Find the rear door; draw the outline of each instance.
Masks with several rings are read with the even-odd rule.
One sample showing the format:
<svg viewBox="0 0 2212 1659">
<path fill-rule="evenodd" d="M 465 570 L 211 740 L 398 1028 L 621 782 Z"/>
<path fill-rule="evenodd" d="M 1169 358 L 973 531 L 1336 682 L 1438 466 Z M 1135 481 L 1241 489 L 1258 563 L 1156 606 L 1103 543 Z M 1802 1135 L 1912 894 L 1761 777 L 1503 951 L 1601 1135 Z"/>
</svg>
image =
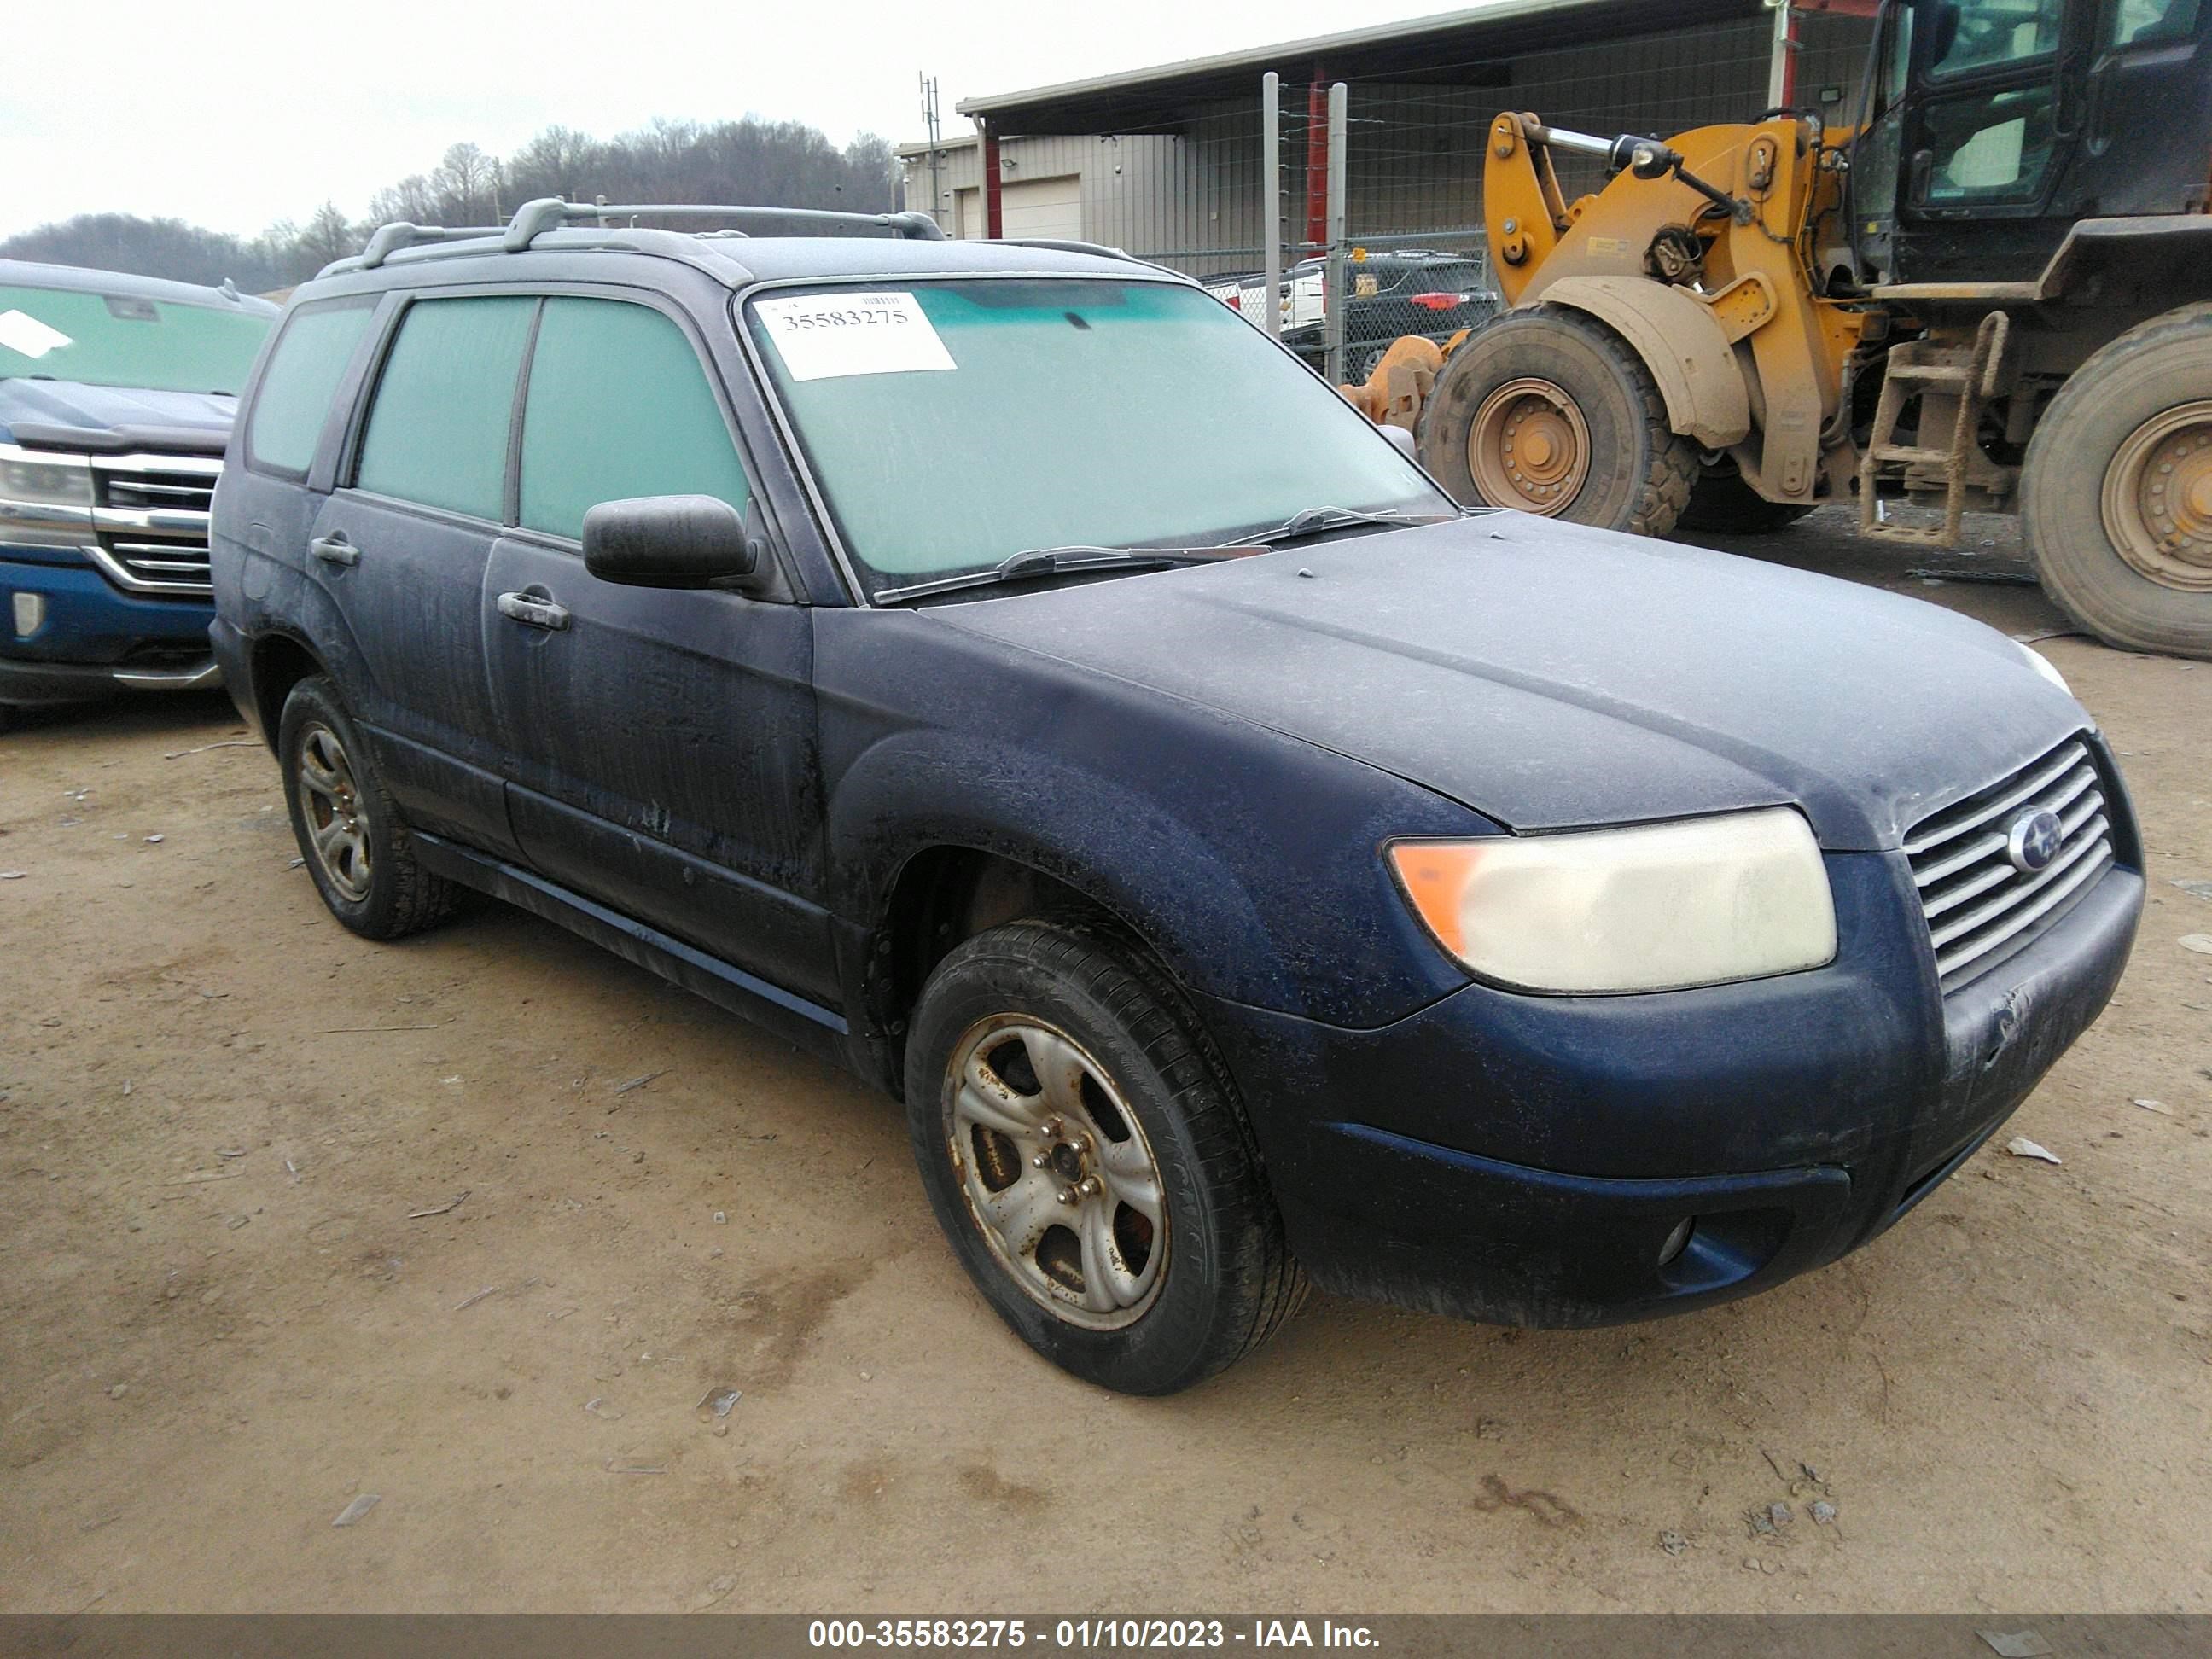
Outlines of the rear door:
<svg viewBox="0 0 2212 1659">
<path fill-rule="evenodd" d="M 381 775 L 409 821 L 495 851 L 512 851 L 501 780 L 503 741 L 495 726 L 484 660 L 481 609 L 485 568 L 506 511 L 510 434 L 520 373 L 538 301 L 514 294 L 415 298 L 399 315 L 350 456 L 312 531 L 310 568 L 340 616 L 343 649 L 336 667 L 344 698 L 368 735 Z"/>
<path fill-rule="evenodd" d="M 708 494 L 746 509 L 754 492 L 715 377 L 687 322 L 633 290 L 548 297 L 523 396 L 518 526 L 493 549 L 481 610 L 498 708 L 512 744 L 510 811 L 523 856 L 546 876 L 695 944 L 783 988 L 825 1003 L 837 997 L 826 913 L 806 898 L 821 821 L 809 616 L 803 607 L 717 590 L 664 591 L 600 582 L 584 568 L 580 542 L 584 512 L 600 501 L 677 494 Z M 505 594 L 532 602 L 500 608 Z"/>
</svg>

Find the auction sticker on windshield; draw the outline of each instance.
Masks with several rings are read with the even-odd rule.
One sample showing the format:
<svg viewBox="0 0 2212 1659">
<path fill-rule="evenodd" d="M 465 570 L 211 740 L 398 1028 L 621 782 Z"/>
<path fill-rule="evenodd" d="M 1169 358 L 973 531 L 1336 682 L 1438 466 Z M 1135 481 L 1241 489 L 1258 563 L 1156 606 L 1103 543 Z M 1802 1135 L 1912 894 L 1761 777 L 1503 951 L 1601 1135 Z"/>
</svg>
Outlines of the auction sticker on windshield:
<svg viewBox="0 0 2212 1659">
<path fill-rule="evenodd" d="M 38 359 L 57 348 L 71 344 L 71 337 L 19 309 L 0 312 L 0 345 L 23 356 Z"/>
<path fill-rule="evenodd" d="M 956 365 L 911 292 L 844 292 L 757 301 L 753 305 L 794 381 L 855 375 L 953 369 Z"/>
</svg>

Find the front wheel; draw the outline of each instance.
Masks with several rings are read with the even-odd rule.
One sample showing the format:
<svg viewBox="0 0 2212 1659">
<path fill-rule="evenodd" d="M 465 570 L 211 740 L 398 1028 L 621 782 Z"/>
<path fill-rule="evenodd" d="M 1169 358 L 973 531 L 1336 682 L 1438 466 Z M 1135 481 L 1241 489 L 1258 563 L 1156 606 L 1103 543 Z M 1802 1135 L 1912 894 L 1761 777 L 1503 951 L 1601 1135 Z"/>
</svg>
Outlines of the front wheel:
<svg viewBox="0 0 2212 1659">
<path fill-rule="evenodd" d="M 1039 1353 L 1084 1380 L 1131 1395 L 1170 1394 L 1219 1371 L 1261 1343 L 1297 1308 L 1305 1290 L 1230 1085 L 1178 992 L 1141 952 L 1090 927 L 1024 921 L 994 928 L 958 946 L 933 973 L 917 1009 L 908 1052 L 906 1088 L 911 1141 L 934 1211 L 964 1268 L 1001 1318 Z"/>
<path fill-rule="evenodd" d="M 1449 357 L 1420 418 L 1419 459 L 1456 499 L 1644 535 L 1663 536 L 1676 525 L 1698 475 L 1698 448 L 1668 427 L 1664 404 L 1647 366 L 1623 338 L 1594 318 L 1571 308 L 1541 303 L 1500 317 L 1473 335 Z"/>
<path fill-rule="evenodd" d="M 2108 643 L 2138 650 L 2212 659 L 2212 307 L 2200 304 L 2154 319 L 2105 345 L 2067 379 L 2039 422 L 2025 458 L 2021 494 L 2022 537 L 2045 589 L 2072 617 Z"/>
</svg>

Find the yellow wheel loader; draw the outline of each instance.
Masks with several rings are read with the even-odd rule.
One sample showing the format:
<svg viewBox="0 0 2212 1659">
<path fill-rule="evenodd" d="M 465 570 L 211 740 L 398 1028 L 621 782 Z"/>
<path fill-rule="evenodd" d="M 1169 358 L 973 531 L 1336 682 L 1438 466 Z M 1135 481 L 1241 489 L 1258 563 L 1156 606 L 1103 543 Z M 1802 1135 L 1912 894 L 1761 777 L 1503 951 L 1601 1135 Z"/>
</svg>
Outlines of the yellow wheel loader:
<svg viewBox="0 0 2212 1659">
<path fill-rule="evenodd" d="M 1500 114 L 1487 130 L 1485 208 L 1493 270 L 1509 310 L 1453 348 L 1432 381 L 1402 368 L 1367 401 L 1416 428 L 1421 459 L 1460 498 L 1644 533 L 1774 528 L 1825 503 L 1856 501 L 1864 534 L 1933 547 L 1955 545 L 1964 510 L 2015 511 L 2045 587 L 2083 627 L 2121 647 L 2212 658 L 2212 0 L 1891 0 L 1881 14 L 1863 124 L 1844 135 L 1795 110 L 1657 140 L 1572 134 L 1522 113 Z M 1612 176 L 1596 194 L 1564 200 L 1552 160 L 1556 151 L 1601 157 Z"/>
</svg>

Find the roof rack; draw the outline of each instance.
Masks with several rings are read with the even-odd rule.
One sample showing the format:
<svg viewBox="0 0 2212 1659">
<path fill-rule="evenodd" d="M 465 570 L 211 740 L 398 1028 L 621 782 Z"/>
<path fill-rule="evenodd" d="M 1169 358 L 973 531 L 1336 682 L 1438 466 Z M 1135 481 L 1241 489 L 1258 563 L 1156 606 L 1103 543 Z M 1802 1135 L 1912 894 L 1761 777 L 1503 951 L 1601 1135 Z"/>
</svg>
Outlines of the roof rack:
<svg viewBox="0 0 2212 1659">
<path fill-rule="evenodd" d="M 1121 248 L 1081 240 L 1061 238 L 1000 238 L 994 239 L 997 245 L 1038 248 L 1045 250 L 1091 255 L 1146 264 L 1152 263 Z"/>
<path fill-rule="evenodd" d="M 513 253 L 527 250 L 540 234 L 574 225 L 608 226 L 611 221 L 646 216 L 789 221 L 870 226 L 890 230 L 903 239 L 928 240 L 944 240 L 944 231 L 928 215 L 911 211 L 874 215 L 830 210 L 742 204 L 570 203 L 556 197 L 525 202 L 505 226 L 441 227 L 393 221 L 377 228 L 360 254 L 331 262 L 317 272 L 318 277 L 380 267 L 400 250 L 426 245 L 466 242 L 482 244 L 495 239 L 498 248 Z M 489 251 L 480 246 L 469 252 Z"/>
<path fill-rule="evenodd" d="M 611 218 L 646 216 L 790 221 L 871 226 L 891 230 L 904 240 L 945 240 L 945 232 L 928 215 L 915 211 L 879 214 L 744 204 L 627 204 L 563 203 L 556 198 L 545 198 L 523 205 L 506 232 L 508 248 L 528 245 L 528 238 L 559 223 L 590 221 L 604 225 Z"/>
</svg>

